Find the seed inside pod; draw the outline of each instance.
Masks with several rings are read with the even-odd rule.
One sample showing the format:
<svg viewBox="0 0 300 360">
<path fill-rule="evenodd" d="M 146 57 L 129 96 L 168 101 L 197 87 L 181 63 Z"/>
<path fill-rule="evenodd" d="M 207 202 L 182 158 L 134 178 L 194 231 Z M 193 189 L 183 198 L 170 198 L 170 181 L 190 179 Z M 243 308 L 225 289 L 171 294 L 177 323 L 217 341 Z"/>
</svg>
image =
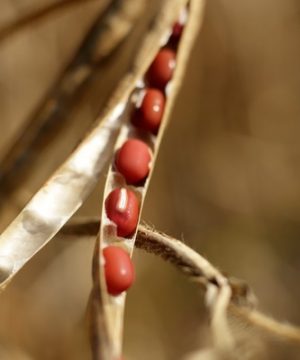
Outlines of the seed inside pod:
<svg viewBox="0 0 300 360">
<path fill-rule="evenodd" d="M 134 281 L 135 276 L 134 267 L 129 255 L 126 251 L 121 248 L 117 246 L 108 246 L 103 250 L 103 254 L 105 261 L 104 270 L 105 268 L 105 278 L 108 292 L 112 295 L 118 295 L 130 287 Z"/>
<path fill-rule="evenodd" d="M 165 98 L 163 92 L 160 90 L 152 88 L 148 88 L 150 89 L 146 89 L 141 105 L 135 112 L 132 120 L 134 125 L 156 134 L 159 128 L 163 114 L 165 102 Z"/>
<path fill-rule="evenodd" d="M 117 235 L 123 237 L 127 237 L 131 235 L 135 230 L 137 226 L 139 214 L 139 202 L 134 192 L 128 189 L 124 188 L 117 188 L 110 193 L 107 198 L 105 202 L 105 206 L 107 215 L 109 219 L 115 223 L 117 227 Z"/>
<path fill-rule="evenodd" d="M 177 21 L 173 26 L 172 31 L 172 35 L 171 35 L 173 39 L 179 39 L 182 33 L 184 25 L 179 21 Z"/>
<path fill-rule="evenodd" d="M 174 51 L 170 49 L 165 48 L 160 50 L 154 60 L 149 69 L 147 73 L 147 79 L 151 86 L 159 88 L 164 89 L 167 84 L 172 78 L 176 63 L 176 55 Z"/>
<path fill-rule="evenodd" d="M 127 184 L 137 184 L 146 178 L 149 172 L 149 167 L 151 159 L 151 155 L 149 147 L 142 141 L 135 139 L 131 139 L 126 141 L 116 154 L 116 159 L 115 164 L 118 171 L 123 175 L 126 180 Z"/>
</svg>

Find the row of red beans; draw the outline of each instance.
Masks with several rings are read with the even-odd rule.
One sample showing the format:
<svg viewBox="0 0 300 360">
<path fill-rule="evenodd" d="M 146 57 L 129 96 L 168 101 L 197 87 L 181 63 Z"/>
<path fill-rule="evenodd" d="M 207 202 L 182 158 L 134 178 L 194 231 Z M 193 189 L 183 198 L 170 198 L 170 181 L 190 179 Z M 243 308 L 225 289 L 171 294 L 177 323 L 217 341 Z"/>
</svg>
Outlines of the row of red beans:
<svg viewBox="0 0 300 360">
<path fill-rule="evenodd" d="M 183 29 L 183 24 L 178 22 L 173 26 L 173 30 L 167 45 L 160 50 L 147 71 L 145 79 L 147 86 L 143 89 L 144 95 L 140 107 L 136 107 L 131 117 L 132 124 L 138 129 L 156 135 L 159 129 L 164 110 L 165 102 L 165 91 L 168 83 L 172 77 L 176 62 L 176 48 Z M 128 185 L 141 186 L 149 174 L 152 156 L 151 150 L 147 144 L 141 140 L 132 138 L 126 141 L 117 152 L 115 156 L 115 170 L 122 174 Z M 127 187 L 114 189 L 108 196 L 105 201 L 105 207 L 107 216 L 116 226 L 118 236 L 123 237 L 130 237 L 135 231 L 138 223 L 139 213 L 139 201 L 135 193 Z M 103 250 L 103 254 L 105 261 L 105 276 L 108 293 L 112 295 L 118 295 L 129 288 L 132 284 L 135 276 L 133 264 L 128 253 L 120 247 L 116 246 L 108 246 Z"/>
</svg>

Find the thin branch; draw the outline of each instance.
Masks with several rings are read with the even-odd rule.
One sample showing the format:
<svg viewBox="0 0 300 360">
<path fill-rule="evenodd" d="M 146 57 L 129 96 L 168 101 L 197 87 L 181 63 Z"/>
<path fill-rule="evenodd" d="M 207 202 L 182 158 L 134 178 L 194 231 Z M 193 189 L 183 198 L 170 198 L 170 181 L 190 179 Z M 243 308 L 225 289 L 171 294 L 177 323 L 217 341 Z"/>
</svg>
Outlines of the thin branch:
<svg viewBox="0 0 300 360">
<path fill-rule="evenodd" d="M 291 324 L 287 323 L 280 322 L 265 314 L 256 310 L 249 311 L 248 309 L 231 306 L 232 312 L 243 319 L 251 325 L 255 326 L 273 335 L 281 340 L 290 341 L 296 343 L 300 346 L 300 328 Z"/>
<path fill-rule="evenodd" d="M 148 252 L 158 255 L 178 268 L 189 277 L 189 279 L 202 285 L 206 288 L 209 283 L 220 287 L 226 278 L 229 282 L 232 291 L 232 298 L 233 302 L 241 306 L 254 307 L 256 304 L 256 299 L 253 293 L 249 287 L 244 281 L 231 277 L 226 277 L 203 257 L 181 242 L 153 229 L 146 225 L 139 225 L 135 246 Z M 76 218 L 68 223 L 61 229 L 60 234 L 79 237 L 88 236 L 95 237 L 98 232 L 100 224 L 98 217 L 84 218 Z"/>
<path fill-rule="evenodd" d="M 97 0 L 64 0 L 52 3 L 25 16 L 15 20 L 4 27 L 0 31 L 0 43 L 5 40 L 10 36 L 20 31 L 26 27 L 31 26 L 40 21 L 43 20 L 49 16 L 53 15 L 58 12 L 62 11 L 66 11 L 69 7 L 78 5 L 84 3 L 92 2 Z"/>
<path fill-rule="evenodd" d="M 211 320 L 211 329 L 213 338 L 214 346 L 219 352 L 228 352 L 234 350 L 234 340 L 230 330 L 227 318 L 227 309 L 233 295 L 233 291 L 230 284 L 230 280 L 226 277 L 217 269 L 213 266 L 203 257 L 179 241 L 169 237 L 162 233 L 155 232 L 144 226 L 139 228 L 137 240 L 137 246 L 148 251 L 151 247 L 149 244 L 149 240 L 154 247 L 154 251 L 165 259 L 180 267 L 182 271 L 186 273 L 202 285 L 206 291 L 206 304 L 210 312 Z M 164 245 L 159 248 L 158 245 Z"/>
<path fill-rule="evenodd" d="M 206 289 L 211 286 L 213 288 L 220 288 L 220 281 L 227 279 L 232 291 L 231 302 L 229 306 L 229 310 L 233 315 L 237 316 L 245 322 L 260 329 L 265 331 L 283 341 L 295 342 L 300 346 L 300 328 L 290 324 L 280 322 L 254 309 L 256 304 L 256 300 L 250 288 L 242 281 L 223 275 L 218 269 L 202 256 L 180 241 L 146 226 L 139 225 L 135 246 L 148 252 L 156 255 L 169 262 L 185 274 L 190 280 L 194 281 Z M 97 234 L 99 227 L 99 219 L 95 218 L 83 219 L 72 220 L 62 228 L 61 234 L 79 238 L 85 237 L 93 238 Z"/>
</svg>

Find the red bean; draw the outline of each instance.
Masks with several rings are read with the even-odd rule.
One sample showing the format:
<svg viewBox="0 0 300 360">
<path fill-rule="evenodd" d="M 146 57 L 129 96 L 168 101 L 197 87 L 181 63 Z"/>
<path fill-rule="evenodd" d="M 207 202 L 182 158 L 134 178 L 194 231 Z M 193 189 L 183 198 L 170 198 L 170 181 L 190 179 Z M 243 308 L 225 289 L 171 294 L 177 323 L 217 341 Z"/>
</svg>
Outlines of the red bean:
<svg viewBox="0 0 300 360">
<path fill-rule="evenodd" d="M 151 86 L 159 88 L 164 89 L 167 84 L 172 78 L 176 62 L 176 55 L 174 51 L 170 49 L 165 48 L 165 49 L 160 50 L 150 67 L 147 74 L 147 78 Z"/>
<path fill-rule="evenodd" d="M 116 154 L 116 160 L 115 162 L 117 170 L 123 175 L 126 180 L 127 184 L 137 184 L 146 178 L 149 172 L 149 167 L 151 159 L 150 149 L 144 142 L 136 139 L 131 139 L 126 141 Z"/>
<path fill-rule="evenodd" d="M 142 128 L 155 134 L 156 134 L 159 128 L 163 114 L 165 102 L 164 94 L 160 90 L 152 88 L 146 89 L 146 90 L 146 91 L 140 107 L 138 108 L 133 116 L 133 123 L 138 127 Z"/>
<path fill-rule="evenodd" d="M 112 295 L 118 295 L 130 287 L 134 281 L 135 276 L 134 267 L 129 255 L 126 251 L 121 248 L 117 246 L 108 246 L 103 250 L 103 254 L 105 261 L 104 270 L 105 268 L 105 276 L 107 288 L 108 292 Z"/>
<path fill-rule="evenodd" d="M 137 226 L 139 215 L 139 202 L 134 192 L 128 189 L 124 188 L 117 188 L 110 193 L 107 198 L 105 202 L 105 206 L 107 215 L 109 219 L 113 221 L 116 225 L 117 229 L 117 235 L 123 237 L 127 237 L 131 235 L 135 230 Z"/>
<path fill-rule="evenodd" d="M 178 21 L 174 23 L 172 30 L 172 38 L 175 39 L 179 39 L 182 33 L 184 26 L 180 21 Z"/>
</svg>

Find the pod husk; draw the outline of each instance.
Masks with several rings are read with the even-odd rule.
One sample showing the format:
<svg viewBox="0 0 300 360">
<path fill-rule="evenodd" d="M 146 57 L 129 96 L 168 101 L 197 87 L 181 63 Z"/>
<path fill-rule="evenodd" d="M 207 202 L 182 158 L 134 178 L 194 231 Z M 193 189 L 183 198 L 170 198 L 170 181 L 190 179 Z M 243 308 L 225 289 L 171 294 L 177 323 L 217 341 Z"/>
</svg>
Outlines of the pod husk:
<svg viewBox="0 0 300 360">
<path fill-rule="evenodd" d="M 105 109 L 95 120 L 95 128 L 87 135 L 69 157 L 38 191 L 8 227 L 2 233 L 0 237 L 0 291 L 4 290 L 9 283 L 22 267 L 46 245 L 81 206 L 97 184 L 100 174 L 110 157 L 113 150 L 114 144 L 124 118 L 123 117 L 124 108 L 133 84 L 139 73 L 139 67 L 136 63 L 130 71 L 124 76 Z M 97 54 L 102 51 L 106 53 L 109 49 L 105 45 L 102 50 L 97 47 Z M 117 24 L 112 24 L 107 30 L 114 28 Z M 112 21 L 117 21 L 118 18 L 113 17 Z"/>
<path fill-rule="evenodd" d="M 166 101 L 162 122 L 157 136 L 148 136 L 143 138 L 151 148 L 153 154 L 150 173 L 142 187 L 130 187 L 136 194 L 140 200 L 140 216 L 161 140 L 169 119 L 171 111 L 185 71 L 192 46 L 201 24 L 204 2 L 200 0 L 184 1 L 164 1 L 160 15 L 152 30 L 148 35 L 137 59 L 136 65 L 139 70 L 126 99 L 127 110 L 124 114 L 125 120 L 116 143 L 115 152 L 130 137 L 140 135 L 139 131 L 134 129 L 129 120 L 131 107 L 134 106 L 135 89 L 143 85 L 143 77 L 158 51 L 166 42 L 168 37 L 171 33 L 172 25 L 178 18 L 181 10 L 188 6 L 188 14 L 186 23 L 177 49 L 176 66 L 172 79 L 167 88 Z M 93 355 L 93 359 L 120 359 L 122 350 L 123 316 L 124 312 L 126 293 L 115 296 L 110 296 L 107 291 L 103 272 L 104 260 L 101 255 L 104 248 L 109 245 L 117 245 L 123 247 L 131 256 L 134 248 L 136 232 L 130 238 L 121 238 L 116 235 L 116 226 L 106 217 L 105 206 L 105 200 L 110 192 L 117 187 L 121 187 L 126 185 L 124 178 L 115 171 L 113 163 L 108 174 L 104 192 L 104 198 L 102 206 L 102 214 L 100 230 L 97 237 L 93 262 L 93 288 L 90 303 L 91 339 Z"/>
</svg>

